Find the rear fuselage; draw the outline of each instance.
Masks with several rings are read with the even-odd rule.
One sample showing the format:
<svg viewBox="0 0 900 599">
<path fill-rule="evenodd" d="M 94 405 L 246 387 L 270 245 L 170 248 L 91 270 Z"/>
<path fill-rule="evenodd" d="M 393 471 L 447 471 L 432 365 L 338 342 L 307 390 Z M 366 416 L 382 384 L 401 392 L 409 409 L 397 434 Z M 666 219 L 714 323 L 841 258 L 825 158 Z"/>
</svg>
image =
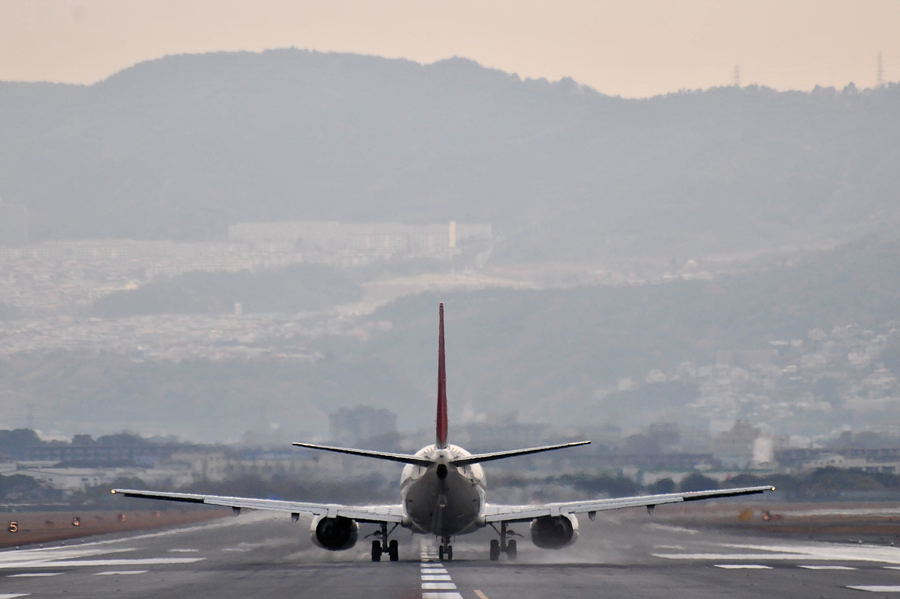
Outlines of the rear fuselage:
<svg viewBox="0 0 900 599">
<path fill-rule="evenodd" d="M 434 464 L 427 467 L 409 464 L 404 467 L 401 477 L 401 498 L 410 521 L 411 528 L 417 532 L 447 537 L 471 532 L 483 525 L 481 517 L 485 498 L 485 481 L 483 469 L 478 463 L 459 467 L 450 464 L 452 459 L 470 456 L 469 452 L 453 444 L 441 449 L 429 444 L 414 455 L 432 460 Z"/>
</svg>

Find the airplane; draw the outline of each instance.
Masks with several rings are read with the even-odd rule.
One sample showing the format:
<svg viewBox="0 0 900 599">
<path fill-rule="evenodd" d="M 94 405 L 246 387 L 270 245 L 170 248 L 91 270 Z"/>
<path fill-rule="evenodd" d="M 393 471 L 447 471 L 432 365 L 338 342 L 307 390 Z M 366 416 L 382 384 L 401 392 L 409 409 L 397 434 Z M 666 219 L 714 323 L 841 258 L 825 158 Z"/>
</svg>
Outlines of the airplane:
<svg viewBox="0 0 900 599">
<path fill-rule="evenodd" d="M 312 516 L 310 535 L 313 542 L 323 549 L 334 551 L 351 549 L 359 538 L 359 523 L 379 525 L 371 545 L 371 560 L 378 562 L 386 552 L 391 562 L 399 559 L 398 541 L 389 537 L 399 527 L 421 534 L 435 535 L 439 542 L 439 560 L 453 560 L 452 539 L 490 526 L 497 534 L 488 547 L 490 560 L 497 561 L 503 553 L 509 561 L 517 557 L 517 544 L 508 525 L 529 522 L 531 540 L 538 548 L 559 549 L 574 543 L 580 533 L 577 515 L 586 514 L 592 520 L 599 511 L 645 506 L 650 512 L 659 505 L 763 493 L 776 490 L 773 486 L 762 486 L 526 505 L 500 505 L 486 502 L 486 483 L 481 463 L 590 444 L 585 441 L 476 454 L 449 443 L 444 332 L 444 306 L 441 302 L 439 310 L 436 440 L 413 454 L 396 453 L 295 442 L 293 446 L 404 463 L 400 481 L 401 503 L 390 505 L 347 505 L 114 488 L 111 493 L 131 497 L 232 507 L 236 516 L 245 508 L 289 513 L 295 523 L 301 514 Z"/>
</svg>

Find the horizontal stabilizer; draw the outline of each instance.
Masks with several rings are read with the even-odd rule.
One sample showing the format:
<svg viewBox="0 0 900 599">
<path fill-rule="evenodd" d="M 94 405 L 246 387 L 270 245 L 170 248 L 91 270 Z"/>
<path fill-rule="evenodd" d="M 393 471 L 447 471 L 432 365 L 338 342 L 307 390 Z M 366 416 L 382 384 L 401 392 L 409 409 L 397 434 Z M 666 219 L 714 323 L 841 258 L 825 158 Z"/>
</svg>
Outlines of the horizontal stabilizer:
<svg viewBox="0 0 900 599">
<path fill-rule="evenodd" d="M 584 445 L 590 444 L 592 441 L 580 441 L 561 444 L 520 449 L 471 455 L 454 459 L 452 463 L 457 466 L 464 466 L 470 464 L 479 463 L 513 457 Z"/>
<path fill-rule="evenodd" d="M 375 451 L 352 448 L 337 447 L 299 442 L 295 442 L 291 444 L 300 447 L 353 455 L 417 465 L 427 467 L 433 464 L 432 460 L 409 454 L 405 454 Z"/>
</svg>

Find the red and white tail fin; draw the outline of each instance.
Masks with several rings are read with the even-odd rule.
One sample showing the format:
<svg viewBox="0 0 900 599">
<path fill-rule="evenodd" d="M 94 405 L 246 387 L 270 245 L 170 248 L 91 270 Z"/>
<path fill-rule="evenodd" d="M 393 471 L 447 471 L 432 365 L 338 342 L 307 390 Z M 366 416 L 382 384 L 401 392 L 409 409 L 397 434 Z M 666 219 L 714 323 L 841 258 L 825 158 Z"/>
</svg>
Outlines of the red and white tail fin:
<svg viewBox="0 0 900 599">
<path fill-rule="evenodd" d="M 439 305 L 439 329 L 438 352 L 438 379 L 436 427 L 436 448 L 446 448 L 448 445 L 448 428 L 447 405 L 446 380 L 445 352 L 444 339 L 444 306 L 442 302 Z"/>
</svg>

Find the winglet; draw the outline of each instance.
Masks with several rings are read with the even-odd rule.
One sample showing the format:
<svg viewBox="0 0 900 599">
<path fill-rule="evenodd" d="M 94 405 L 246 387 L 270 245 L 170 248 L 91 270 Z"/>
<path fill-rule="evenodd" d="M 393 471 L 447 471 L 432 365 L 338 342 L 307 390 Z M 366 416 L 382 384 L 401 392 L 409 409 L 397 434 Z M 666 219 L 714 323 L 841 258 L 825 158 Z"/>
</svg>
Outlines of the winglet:
<svg viewBox="0 0 900 599">
<path fill-rule="evenodd" d="M 436 430 L 436 447 L 441 448 L 446 448 L 448 444 L 448 429 L 447 406 L 446 383 L 445 349 L 444 342 L 444 303 L 439 303 L 439 329 L 438 352 L 438 380 L 437 403 Z"/>
</svg>

